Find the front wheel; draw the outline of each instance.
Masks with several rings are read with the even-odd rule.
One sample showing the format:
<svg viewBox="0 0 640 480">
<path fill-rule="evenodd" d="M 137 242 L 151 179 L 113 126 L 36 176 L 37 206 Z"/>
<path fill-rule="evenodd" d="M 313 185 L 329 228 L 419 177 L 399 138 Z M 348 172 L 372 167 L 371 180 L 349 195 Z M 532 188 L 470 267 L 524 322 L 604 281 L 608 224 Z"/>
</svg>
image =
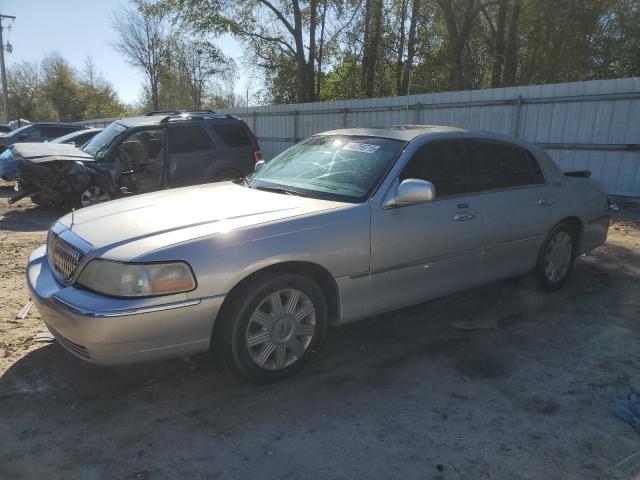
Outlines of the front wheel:
<svg viewBox="0 0 640 480">
<path fill-rule="evenodd" d="M 264 383 L 279 381 L 296 373 L 306 362 L 320 343 L 325 331 L 327 322 L 327 309 L 324 295 L 315 282 L 303 276 L 295 274 L 284 274 L 274 278 L 257 280 L 249 285 L 235 298 L 231 300 L 233 304 L 221 319 L 222 325 L 214 334 L 214 345 L 232 371 L 241 375 L 253 382 Z"/>
<path fill-rule="evenodd" d="M 573 268 L 575 259 L 577 243 L 577 234 L 574 227 L 566 223 L 560 223 L 550 232 L 539 253 L 536 269 L 536 274 L 540 281 L 542 288 L 549 291 L 559 289 L 567 280 Z"/>
<path fill-rule="evenodd" d="M 83 208 L 92 205 L 108 201 L 112 198 L 105 189 L 99 185 L 95 184 L 91 184 L 82 190 L 76 193 L 72 203 L 75 208 Z"/>
</svg>

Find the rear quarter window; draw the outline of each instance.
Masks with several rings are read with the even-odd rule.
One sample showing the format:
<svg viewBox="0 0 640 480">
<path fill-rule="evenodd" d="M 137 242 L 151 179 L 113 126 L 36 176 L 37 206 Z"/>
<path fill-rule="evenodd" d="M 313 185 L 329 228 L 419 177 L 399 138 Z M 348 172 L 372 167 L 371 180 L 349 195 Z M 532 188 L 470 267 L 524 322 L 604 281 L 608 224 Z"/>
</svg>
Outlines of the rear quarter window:
<svg viewBox="0 0 640 480">
<path fill-rule="evenodd" d="M 226 146 L 233 148 L 246 147 L 252 147 L 253 143 L 251 138 L 240 124 L 223 124 L 221 125 L 214 125 L 211 127 L 214 132 Z"/>
</svg>

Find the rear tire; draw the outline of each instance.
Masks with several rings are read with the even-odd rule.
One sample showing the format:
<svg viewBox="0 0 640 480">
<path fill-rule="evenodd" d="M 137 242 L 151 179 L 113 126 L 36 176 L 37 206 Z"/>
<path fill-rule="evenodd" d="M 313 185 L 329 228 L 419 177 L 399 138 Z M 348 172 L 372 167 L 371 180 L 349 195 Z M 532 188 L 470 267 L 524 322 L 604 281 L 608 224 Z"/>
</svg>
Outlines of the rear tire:
<svg viewBox="0 0 640 480">
<path fill-rule="evenodd" d="M 535 272 L 538 279 L 543 290 L 549 291 L 553 291 L 562 287 L 569 277 L 573 269 L 575 260 L 578 241 L 578 233 L 573 225 L 564 222 L 555 226 L 549 234 L 543 244 L 539 253 Z"/>
<path fill-rule="evenodd" d="M 325 333 L 327 322 L 327 309 L 325 297 L 318 285 L 306 277 L 296 274 L 283 274 L 273 277 L 261 276 L 252 281 L 230 300 L 231 304 L 225 309 L 214 332 L 212 342 L 217 353 L 232 371 L 255 383 L 269 383 L 276 382 L 291 376 L 301 369 L 318 347 Z"/>
</svg>

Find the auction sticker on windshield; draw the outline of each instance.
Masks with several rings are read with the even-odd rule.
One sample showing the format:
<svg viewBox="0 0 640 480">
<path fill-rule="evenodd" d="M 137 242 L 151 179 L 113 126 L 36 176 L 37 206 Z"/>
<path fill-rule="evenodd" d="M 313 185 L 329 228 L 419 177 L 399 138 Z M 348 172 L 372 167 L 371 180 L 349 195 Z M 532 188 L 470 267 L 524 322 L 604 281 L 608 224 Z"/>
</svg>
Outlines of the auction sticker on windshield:
<svg viewBox="0 0 640 480">
<path fill-rule="evenodd" d="M 375 145 L 362 143 L 353 143 L 353 142 L 345 145 L 342 149 L 347 150 L 371 154 L 378 150 L 380 147 L 379 145 Z"/>
</svg>

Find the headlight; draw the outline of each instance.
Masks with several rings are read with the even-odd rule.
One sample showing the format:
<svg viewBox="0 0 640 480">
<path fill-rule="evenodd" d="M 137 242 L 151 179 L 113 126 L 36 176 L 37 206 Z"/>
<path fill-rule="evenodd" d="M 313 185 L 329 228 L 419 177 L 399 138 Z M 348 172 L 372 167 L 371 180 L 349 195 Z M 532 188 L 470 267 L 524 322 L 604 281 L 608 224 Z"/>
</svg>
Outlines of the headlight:
<svg viewBox="0 0 640 480">
<path fill-rule="evenodd" d="M 84 267 L 77 280 L 78 284 L 98 293 L 119 297 L 140 297 L 162 295 L 191 291 L 197 286 L 192 271 L 186 262 L 153 263 L 125 263 L 103 260 L 92 260 Z"/>
</svg>

